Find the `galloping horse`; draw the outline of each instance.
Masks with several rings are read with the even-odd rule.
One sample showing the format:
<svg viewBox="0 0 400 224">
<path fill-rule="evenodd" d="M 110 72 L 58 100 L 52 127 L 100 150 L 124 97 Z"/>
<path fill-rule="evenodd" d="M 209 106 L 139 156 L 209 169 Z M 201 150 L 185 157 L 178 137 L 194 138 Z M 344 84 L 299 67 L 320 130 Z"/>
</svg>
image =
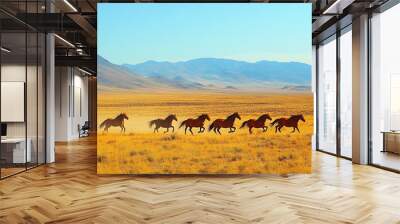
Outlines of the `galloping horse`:
<svg viewBox="0 0 400 224">
<path fill-rule="evenodd" d="M 119 126 L 121 128 L 121 132 L 123 131 L 125 133 L 124 119 L 128 120 L 129 119 L 127 115 L 124 113 L 120 113 L 116 118 L 112 119 L 107 119 L 103 121 L 100 125 L 100 128 L 103 128 L 104 126 L 104 131 L 107 132 L 108 132 L 108 129 L 112 126 Z"/>
<path fill-rule="evenodd" d="M 281 128 L 285 126 L 288 127 L 292 127 L 293 129 L 292 133 L 296 131 L 296 128 L 299 133 L 300 133 L 299 129 L 298 128 L 298 121 L 301 120 L 304 122 L 305 122 L 305 120 L 302 114 L 298 115 L 293 115 L 289 118 L 280 118 L 275 120 L 271 123 L 271 127 L 272 126 L 276 125 L 275 130 L 275 134 L 277 131 L 281 132 Z"/>
<path fill-rule="evenodd" d="M 173 120 L 177 121 L 177 119 L 175 115 L 171 114 L 164 119 L 156 119 L 149 122 L 149 126 L 150 128 L 154 125 L 155 125 L 154 132 L 159 131 L 157 130 L 161 127 L 166 128 L 168 129 L 163 133 L 167 133 L 169 130 L 169 128 L 172 128 L 172 132 L 174 132 L 174 126 L 172 126 L 172 122 Z"/>
<path fill-rule="evenodd" d="M 205 131 L 204 125 L 204 121 L 207 120 L 209 121 L 210 119 L 211 118 L 207 115 L 209 114 L 203 114 L 198 117 L 199 118 L 193 119 L 191 118 L 184 121 L 183 121 L 179 127 L 180 128 L 185 125 L 185 134 L 186 134 L 188 127 L 190 132 L 193 136 L 192 128 L 194 127 L 198 127 L 201 129 L 197 132 L 200 133 L 201 133 Z"/>
<path fill-rule="evenodd" d="M 234 113 L 226 118 L 227 119 L 216 119 L 209 127 L 208 131 L 214 130 L 213 131 L 216 133 L 221 134 L 220 129 L 223 128 L 228 128 L 230 129 L 229 133 L 235 132 L 236 128 L 233 126 L 236 118 L 241 119 L 238 113 L 236 112 Z"/>
<path fill-rule="evenodd" d="M 249 129 L 249 133 L 252 134 L 252 128 L 262 128 L 264 133 L 265 132 L 267 131 L 267 126 L 265 126 L 265 123 L 267 119 L 270 120 L 272 120 L 269 114 L 262 114 L 257 120 L 251 119 L 244 122 L 242 124 L 240 128 L 242 128 L 246 126 L 247 125 Z"/>
</svg>

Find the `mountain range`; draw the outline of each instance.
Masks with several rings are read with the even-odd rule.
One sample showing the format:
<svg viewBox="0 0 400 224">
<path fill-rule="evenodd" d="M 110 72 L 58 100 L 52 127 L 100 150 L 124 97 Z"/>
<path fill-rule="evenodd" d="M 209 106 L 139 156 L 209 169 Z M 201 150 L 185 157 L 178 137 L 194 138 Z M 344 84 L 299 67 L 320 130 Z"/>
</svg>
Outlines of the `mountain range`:
<svg viewBox="0 0 400 224">
<path fill-rule="evenodd" d="M 266 89 L 276 89 L 298 91 L 310 90 L 311 76 L 311 66 L 305 63 L 293 62 L 258 61 L 253 63 L 228 59 L 212 58 L 202 58 L 179 62 L 168 62 L 148 61 L 138 64 L 129 64 L 117 65 L 112 63 L 98 55 L 98 77 L 100 85 L 104 88 L 117 88 L 128 89 L 151 88 L 201 89 L 228 89 L 232 90 L 237 89 L 249 90 Z"/>
</svg>

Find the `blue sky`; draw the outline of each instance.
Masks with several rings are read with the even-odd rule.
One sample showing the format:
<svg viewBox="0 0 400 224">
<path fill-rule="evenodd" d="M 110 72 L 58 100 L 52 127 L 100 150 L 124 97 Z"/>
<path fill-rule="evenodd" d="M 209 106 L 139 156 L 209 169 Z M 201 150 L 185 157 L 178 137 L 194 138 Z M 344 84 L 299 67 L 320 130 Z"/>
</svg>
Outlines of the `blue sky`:
<svg viewBox="0 0 400 224">
<path fill-rule="evenodd" d="M 113 63 L 118 64 L 128 63 L 133 64 L 141 63 L 149 60 L 177 62 L 198 58 L 225 58 L 253 62 L 261 60 L 286 61 L 295 61 L 311 64 L 311 4 L 259 4 L 255 3 L 227 4 L 133 4 L 99 3 L 98 8 L 98 54 L 104 57 Z"/>
</svg>

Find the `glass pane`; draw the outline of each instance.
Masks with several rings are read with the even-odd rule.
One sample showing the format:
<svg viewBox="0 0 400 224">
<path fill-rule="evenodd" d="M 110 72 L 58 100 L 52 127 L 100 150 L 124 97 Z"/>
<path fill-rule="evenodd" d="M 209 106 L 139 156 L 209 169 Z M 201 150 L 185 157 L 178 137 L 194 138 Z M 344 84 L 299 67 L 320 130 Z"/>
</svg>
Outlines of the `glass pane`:
<svg viewBox="0 0 400 224">
<path fill-rule="evenodd" d="M 38 41 L 38 93 L 38 163 L 41 164 L 45 163 L 45 56 L 46 58 L 45 49 L 45 35 L 41 33 L 38 36 L 39 40 Z"/>
<path fill-rule="evenodd" d="M 372 124 L 371 128 L 372 136 L 372 163 L 393 169 L 400 170 L 400 107 L 399 103 L 400 87 L 400 64 L 398 58 L 398 52 L 400 52 L 400 34 L 398 31 L 398 21 L 400 21 L 400 5 L 397 5 L 392 8 L 380 14 L 375 15 L 372 19 L 372 51 L 375 54 L 372 54 L 371 101 L 371 118 Z"/>
<path fill-rule="evenodd" d="M 318 149 L 332 153 L 336 153 L 336 42 L 333 37 L 333 40 L 323 45 L 320 45 L 318 49 L 319 66 L 318 75 L 318 87 L 320 91 L 318 91 Z"/>
<path fill-rule="evenodd" d="M 340 40 L 340 67 L 341 71 L 340 84 L 340 109 L 341 131 L 341 155 L 347 157 L 352 158 L 352 34 L 351 30 L 341 35 Z"/>
<path fill-rule="evenodd" d="M 38 95 L 37 96 L 38 72 L 38 66 L 37 68 L 38 59 L 37 55 L 38 51 L 37 49 L 38 41 L 37 33 L 33 32 L 29 32 L 27 35 L 27 61 L 27 80 L 26 84 L 27 88 L 27 97 L 26 101 L 27 105 L 27 141 L 28 147 L 27 149 L 31 151 L 30 156 L 31 157 L 28 161 L 28 168 L 33 167 L 37 165 L 38 155 L 37 133 L 38 121 L 37 117 L 38 115 L 37 101 Z"/>
<path fill-rule="evenodd" d="M 31 157 L 31 151 L 26 150 L 26 137 L 25 102 L 26 80 L 26 34 L 23 32 L 19 33 L 1 33 L 1 42 L 2 48 L 7 50 L 1 50 L 2 57 L 1 66 L 1 120 L 2 124 L 1 157 L 2 177 L 8 176 L 25 170 L 26 162 L 29 162 Z"/>
</svg>

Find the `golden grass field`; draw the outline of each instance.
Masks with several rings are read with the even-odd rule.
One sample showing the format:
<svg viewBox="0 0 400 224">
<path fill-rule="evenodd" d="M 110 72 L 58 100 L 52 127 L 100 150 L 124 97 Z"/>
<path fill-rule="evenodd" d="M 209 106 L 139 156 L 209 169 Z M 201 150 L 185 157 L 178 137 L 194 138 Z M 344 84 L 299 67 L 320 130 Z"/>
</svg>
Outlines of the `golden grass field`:
<svg viewBox="0 0 400 224">
<path fill-rule="evenodd" d="M 269 93 L 211 92 L 189 91 L 184 92 L 176 91 L 147 93 L 131 91 L 121 91 L 117 92 L 99 92 L 98 101 L 98 125 L 107 118 L 112 118 L 124 111 L 130 119 L 125 121 L 126 133 L 121 135 L 119 128 L 111 128 L 109 133 L 98 132 L 98 161 L 97 170 L 99 174 L 206 174 L 210 173 L 229 174 L 272 173 L 276 174 L 295 173 L 311 173 L 311 137 L 313 130 L 313 101 L 311 93 Z M 234 112 L 238 112 L 243 119 L 235 121 L 237 132 L 228 134 L 228 130 L 222 129 L 222 136 L 217 135 L 212 132 L 197 134 L 197 128 L 194 135 L 185 135 L 183 129 L 178 129 L 180 122 L 190 117 L 194 118 L 203 113 L 208 113 L 211 119 L 205 123 L 206 129 L 214 119 L 224 118 Z M 281 133 L 276 133 L 270 128 L 264 133 L 260 130 L 253 129 L 254 133 L 250 135 L 247 128 L 238 129 L 242 122 L 251 118 L 257 119 L 262 113 L 269 113 L 273 119 L 280 117 L 288 117 L 293 114 L 303 114 L 306 122 L 299 121 L 300 133 L 291 133 L 292 128 L 283 128 Z M 158 118 L 164 118 L 170 114 L 176 114 L 178 122 L 174 121 L 175 133 L 163 133 L 165 129 L 160 129 L 160 133 L 152 133 L 153 129 L 149 128 L 148 121 Z"/>
</svg>

